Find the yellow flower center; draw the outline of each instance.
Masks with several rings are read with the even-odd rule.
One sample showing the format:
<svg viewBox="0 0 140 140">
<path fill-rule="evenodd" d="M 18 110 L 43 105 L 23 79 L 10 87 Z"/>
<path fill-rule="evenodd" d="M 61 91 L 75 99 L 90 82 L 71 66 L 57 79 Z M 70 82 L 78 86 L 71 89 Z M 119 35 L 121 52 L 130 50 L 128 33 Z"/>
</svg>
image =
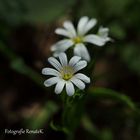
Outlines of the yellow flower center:
<svg viewBox="0 0 140 140">
<path fill-rule="evenodd" d="M 71 79 L 74 73 L 74 71 L 72 67 L 70 66 L 64 66 L 61 71 L 62 78 L 65 80 L 67 80 Z"/>
<path fill-rule="evenodd" d="M 73 38 L 73 41 L 75 44 L 80 43 L 83 41 L 82 38 L 83 37 L 77 37 Z"/>
<path fill-rule="evenodd" d="M 63 77 L 64 80 L 70 80 L 68 79 L 72 78 L 72 74 L 64 74 Z"/>
</svg>

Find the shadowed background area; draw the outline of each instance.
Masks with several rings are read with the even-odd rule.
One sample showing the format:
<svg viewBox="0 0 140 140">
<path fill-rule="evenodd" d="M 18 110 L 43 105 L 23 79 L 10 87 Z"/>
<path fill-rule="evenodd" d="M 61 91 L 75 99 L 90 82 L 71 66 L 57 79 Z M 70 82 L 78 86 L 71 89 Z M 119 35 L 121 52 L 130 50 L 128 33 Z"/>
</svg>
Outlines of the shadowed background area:
<svg viewBox="0 0 140 140">
<path fill-rule="evenodd" d="M 32 140 L 54 140 L 52 139 L 72 140 L 140 140 L 140 113 L 139 109 L 140 105 L 140 35 L 140 21 L 139 10 L 140 0 L 66 0 L 39 0 L 1 0 L 0 3 L 0 117 L 0 140 L 23 140 L 27 139 Z M 90 85 L 87 95 L 84 100 L 79 101 L 78 105 L 73 105 L 74 110 L 70 111 L 69 117 L 65 120 L 70 128 L 70 132 L 67 131 L 67 127 L 61 128 L 60 119 L 63 111 L 61 98 L 53 92 L 55 87 L 45 88 L 43 84 L 44 80 L 48 78 L 44 76 L 41 73 L 42 68 L 50 66 L 47 61 L 47 58 L 52 55 L 49 47 L 63 37 L 55 35 L 54 31 L 57 27 L 61 27 L 64 21 L 68 19 L 73 21 L 76 28 L 78 19 L 82 16 L 87 16 L 91 18 L 96 18 L 98 22 L 91 32 L 96 33 L 98 29 L 101 25 L 110 29 L 109 35 L 114 41 L 107 43 L 104 47 L 100 47 L 89 45 L 88 47 L 91 57 L 95 63 L 94 68 L 90 74 L 94 85 Z M 29 135 L 21 135 L 5 134 L 3 130 L 7 129 L 18 130 L 22 128 L 25 129 L 43 129 L 45 134 Z"/>
</svg>

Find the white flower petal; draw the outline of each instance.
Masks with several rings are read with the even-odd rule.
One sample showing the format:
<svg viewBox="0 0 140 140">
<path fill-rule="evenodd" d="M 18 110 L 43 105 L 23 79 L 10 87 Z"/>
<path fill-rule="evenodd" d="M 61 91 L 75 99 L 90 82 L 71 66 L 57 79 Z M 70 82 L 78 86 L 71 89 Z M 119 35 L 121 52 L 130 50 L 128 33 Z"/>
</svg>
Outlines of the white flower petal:
<svg viewBox="0 0 140 140">
<path fill-rule="evenodd" d="M 43 68 L 42 70 L 42 74 L 47 75 L 61 76 L 60 75 L 60 74 L 57 70 L 50 68 Z"/>
<path fill-rule="evenodd" d="M 66 84 L 66 91 L 68 96 L 72 96 L 74 94 L 75 90 L 73 84 L 69 81 L 67 81 Z"/>
<path fill-rule="evenodd" d="M 62 40 L 58 42 L 51 47 L 51 51 L 65 52 L 63 51 L 65 51 L 74 44 L 72 40 L 68 39 L 63 39 L 65 40 Z"/>
<path fill-rule="evenodd" d="M 93 35 L 89 35 L 85 36 L 83 40 L 85 41 L 83 42 L 86 42 L 91 43 L 95 45 L 102 46 L 105 44 L 105 40 L 99 36 L 92 34 Z"/>
<path fill-rule="evenodd" d="M 99 29 L 98 34 L 99 36 L 103 37 L 107 37 L 108 35 L 109 29 L 107 28 L 105 28 L 101 26 Z"/>
<path fill-rule="evenodd" d="M 71 21 L 65 21 L 63 27 L 64 25 L 65 30 L 66 28 L 67 30 L 72 36 L 72 37 L 76 37 L 76 32 L 74 27 Z"/>
<path fill-rule="evenodd" d="M 86 83 L 90 83 L 90 78 L 85 75 L 81 73 L 78 73 L 74 75 L 75 77 L 81 80 Z"/>
<path fill-rule="evenodd" d="M 70 59 L 69 64 L 71 66 L 73 66 L 82 58 L 78 56 L 74 56 Z"/>
<path fill-rule="evenodd" d="M 78 30 L 78 35 L 81 35 L 79 36 L 84 35 L 84 31 L 85 27 L 88 22 L 88 18 L 89 17 L 85 16 L 81 18 L 80 19 L 78 23 L 77 32 Z"/>
<path fill-rule="evenodd" d="M 97 21 L 96 19 L 91 19 L 86 25 L 84 29 L 84 34 L 85 34 L 90 30 L 96 25 Z"/>
<path fill-rule="evenodd" d="M 109 28 L 100 27 L 98 33 L 99 36 L 105 39 L 106 42 L 111 40 L 110 36 L 109 38 L 108 36 Z"/>
<path fill-rule="evenodd" d="M 45 80 L 44 85 L 47 87 L 49 87 L 57 83 L 60 79 L 59 77 L 53 77 L 51 78 L 47 79 L 49 80 Z"/>
<path fill-rule="evenodd" d="M 62 65 L 62 66 L 66 66 L 68 64 L 67 59 L 67 57 L 65 53 L 60 53 L 59 58 Z"/>
<path fill-rule="evenodd" d="M 57 28 L 55 31 L 56 34 L 62 35 L 67 37 L 72 38 L 72 35 L 69 33 L 70 32 L 62 28 Z"/>
<path fill-rule="evenodd" d="M 77 43 L 74 49 L 74 55 L 76 55 L 82 57 L 84 60 L 89 61 L 90 61 L 90 57 L 89 53 L 87 49 L 83 43 L 79 43 L 78 45 Z"/>
<path fill-rule="evenodd" d="M 74 72 L 76 72 L 82 69 L 87 66 L 87 62 L 83 60 L 81 61 L 80 61 L 75 65 L 74 66 Z"/>
<path fill-rule="evenodd" d="M 48 62 L 53 66 L 59 71 L 61 70 L 62 66 L 58 61 L 58 60 L 53 57 L 49 57 L 51 58 L 48 58 Z"/>
<path fill-rule="evenodd" d="M 55 93 L 58 94 L 60 94 L 62 91 L 64 87 L 65 83 L 65 81 L 61 79 L 59 82 L 57 82 L 55 89 Z"/>
<path fill-rule="evenodd" d="M 54 57 L 58 57 L 60 54 L 61 53 L 63 52 L 55 51 L 53 54 Z"/>
<path fill-rule="evenodd" d="M 83 83 L 81 80 L 74 77 L 70 80 L 80 89 L 83 90 L 85 87 L 84 81 Z"/>
</svg>

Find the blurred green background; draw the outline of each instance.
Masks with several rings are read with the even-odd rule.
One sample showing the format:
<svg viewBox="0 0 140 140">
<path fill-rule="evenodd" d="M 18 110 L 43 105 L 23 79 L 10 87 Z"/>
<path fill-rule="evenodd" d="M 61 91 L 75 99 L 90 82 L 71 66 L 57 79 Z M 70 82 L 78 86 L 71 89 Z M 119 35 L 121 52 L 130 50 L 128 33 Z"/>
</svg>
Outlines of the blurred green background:
<svg viewBox="0 0 140 140">
<path fill-rule="evenodd" d="M 140 25 L 140 0 L 66 0 L 15 0 L 0 0 L 0 117 L 0 140 L 23 140 L 27 139 L 32 140 L 51 140 L 55 139 L 70 140 L 140 140 L 140 113 L 139 109 L 140 105 Z M 90 90 L 87 90 L 87 96 L 76 104 L 75 101 L 69 112 L 69 116 L 65 120 L 65 124 L 62 128 L 60 121 L 63 111 L 62 102 L 60 96 L 53 94 L 53 88 L 45 88 L 43 82 L 46 78 L 41 75 L 41 70 L 48 65 L 47 58 L 51 55 L 50 46 L 61 38 L 54 34 L 54 30 L 63 23 L 66 19 L 70 19 L 76 24 L 78 20 L 81 16 L 88 16 L 91 18 L 97 18 L 98 22 L 97 26 L 92 31 L 96 33 L 97 29 L 101 25 L 110 29 L 109 36 L 113 38 L 113 42 L 108 43 L 102 48 L 96 47 L 92 47 L 91 55 L 95 62 L 95 66 L 92 73 L 93 85 L 90 85 Z M 16 130 L 21 128 L 40 129 L 44 129 L 44 134 L 34 135 L 20 135 L 13 136 L 4 134 L 4 128 Z M 68 130 L 70 127 L 70 133 Z"/>
</svg>

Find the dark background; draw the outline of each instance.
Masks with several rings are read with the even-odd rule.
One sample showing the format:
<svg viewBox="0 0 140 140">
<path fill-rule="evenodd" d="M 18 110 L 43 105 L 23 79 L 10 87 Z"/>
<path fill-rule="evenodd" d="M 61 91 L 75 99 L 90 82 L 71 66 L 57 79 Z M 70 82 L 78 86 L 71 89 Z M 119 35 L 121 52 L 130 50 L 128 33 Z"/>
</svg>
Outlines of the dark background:
<svg viewBox="0 0 140 140">
<path fill-rule="evenodd" d="M 0 140 L 25 140 L 25 139 L 40 140 L 67 139 L 76 140 L 140 140 L 140 114 L 139 110 L 140 102 L 140 32 L 140 0 L 85 0 L 33 0 L 0 0 Z M 62 26 L 62 23 L 67 19 L 72 20 L 76 25 L 79 18 L 86 15 L 92 18 L 97 18 L 98 22 L 97 26 L 92 31 L 96 33 L 97 29 L 101 25 L 110 29 L 109 36 L 115 40 L 107 44 L 102 48 L 94 46 L 90 52 L 93 60 L 95 58 L 95 67 L 93 70 L 92 78 L 94 84 L 90 86 L 92 90 L 88 95 L 85 101 L 78 106 L 77 116 L 67 118 L 72 122 L 71 125 L 75 127 L 72 129 L 70 134 L 58 127 L 61 114 L 63 111 L 61 98 L 53 92 L 54 87 L 48 88 L 44 87 L 43 82 L 46 78 L 41 73 L 42 68 L 48 66 L 47 58 L 51 56 L 50 47 L 53 44 L 61 38 L 54 33 L 55 28 Z M 22 135 L 20 136 L 4 135 L 4 128 L 16 130 L 23 128 L 37 129 L 42 128 L 46 132 L 42 135 Z M 90 50 L 90 45 L 88 49 Z"/>
</svg>

